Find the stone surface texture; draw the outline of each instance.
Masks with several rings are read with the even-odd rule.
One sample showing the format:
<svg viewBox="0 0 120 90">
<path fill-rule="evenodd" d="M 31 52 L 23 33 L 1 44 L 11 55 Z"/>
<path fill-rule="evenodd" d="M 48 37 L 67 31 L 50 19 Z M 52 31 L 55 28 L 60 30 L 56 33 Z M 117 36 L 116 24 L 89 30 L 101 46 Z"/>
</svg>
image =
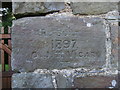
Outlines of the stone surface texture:
<svg viewBox="0 0 120 90">
<path fill-rule="evenodd" d="M 54 87 L 52 81 L 52 76 L 50 74 L 46 74 L 32 73 L 23 73 L 19 74 L 13 74 L 12 79 L 12 87 L 15 88 L 53 88 Z"/>
<path fill-rule="evenodd" d="M 79 14 L 86 15 L 84 14 L 91 15 L 103 14 L 113 10 L 118 10 L 118 7 L 117 2 L 73 2 L 72 4 L 71 2 L 71 7 L 73 11 L 73 14 Z"/>
<path fill-rule="evenodd" d="M 113 75 L 107 76 L 101 76 L 97 75 L 99 76 L 92 76 L 82 77 L 78 77 L 74 78 L 74 87 L 77 88 L 117 88 L 118 87 L 118 83 L 117 79 L 118 81 L 118 76 Z"/>
<path fill-rule="evenodd" d="M 62 2 L 13 2 L 12 5 L 13 9 L 13 13 L 16 14 L 24 14 L 22 15 L 26 14 L 24 15 L 31 14 L 36 14 L 39 13 L 37 14 L 43 13 L 52 12 L 53 11 L 57 11 L 61 10 L 65 8 L 65 4 Z"/>
<path fill-rule="evenodd" d="M 119 41 L 118 34 L 118 23 L 115 21 L 114 20 L 112 24 L 111 22 L 110 28 L 111 26 L 111 35 L 112 49 L 112 56 L 111 54 L 112 58 L 111 56 L 112 60 L 111 58 L 112 68 L 118 69 L 119 64 L 118 63 L 119 58 L 118 57 L 118 47 L 119 49 L 118 44 L 118 39 Z"/>
<path fill-rule="evenodd" d="M 46 89 L 53 88 L 72 88 L 87 89 L 91 88 L 96 90 L 98 88 L 104 89 L 105 88 L 109 88 L 112 90 L 112 88 L 116 88 L 120 87 L 120 72 L 119 63 L 120 65 L 119 58 L 119 49 L 120 51 L 119 43 L 120 39 L 119 34 L 118 17 L 119 17 L 118 7 L 118 3 L 113 2 L 109 2 L 105 0 L 107 2 L 12 2 L 13 8 L 13 13 L 18 19 L 13 22 L 12 33 L 12 54 L 11 61 L 12 70 L 15 72 L 12 77 L 12 88 L 48 88 Z M 48 0 L 46 1 L 52 1 Z"/>
<path fill-rule="evenodd" d="M 60 88 L 72 88 L 72 78 L 64 76 L 65 75 L 59 74 L 57 75 L 55 75 L 57 87 Z"/>
<path fill-rule="evenodd" d="M 98 69 L 103 67 L 105 65 L 106 59 L 105 61 L 106 56 L 106 52 L 105 43 L 106 38 L 104 24 L 104 20 L 99 18 L 89 18 L 69 17 L 64 17 L 64 15 L 61 19 L 61 17 L 31 17 L 19 19 L 14 22 L 13 30 L 12 31 L 12 49 L 12 69 L 15 70 L 22 72 L 34 71 L 36 69 L 55 69 L 74 68 L 78 68 L 82 67 L 89 68 L 94 68 Z"/>
<path fill-rule="evenodd" d="M 111 64 L 112 69 L 116 70 L 117 69 L 118 69 L 119 64 L 118 63 L 118 59 L 119 61 L 118 57 L 119 53 L 118 55 L 119 48 L 118 43 L 119 45 L 119 34 L 118 36 L 119 32 L 119 25 L 118 21 L 119 13 L 118 11 L 112 11 L 106 14 L 106 20 L 109 25 L 110 32 L 111 46 L 111 62 L 112 66 Z"/>
</svg>

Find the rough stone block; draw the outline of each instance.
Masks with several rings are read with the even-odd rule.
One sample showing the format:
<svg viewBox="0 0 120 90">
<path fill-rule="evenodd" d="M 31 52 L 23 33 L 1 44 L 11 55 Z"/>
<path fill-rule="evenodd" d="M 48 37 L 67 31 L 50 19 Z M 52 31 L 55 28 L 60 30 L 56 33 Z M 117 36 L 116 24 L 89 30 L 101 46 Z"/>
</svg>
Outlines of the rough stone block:
<svg viewBox="0 0 120 90">
<path fill-rule="evenodd" d="M 106 76 L 94 76 L 82 77 L 78 77 L 74 78 L 74 87 L 77 88 L 118 88 L 118 76 L 116 75 L 110 75 Z"/>
<path fill-rule="evenodd" d="M 57 11 L 61 10 L 65 8 L 65 6 L 64 2 L 14 2 L 12 3 L 13 13 L 16 14 L 21 14 L 25 15 L 32 14 L 47 13 L 48 12 Z"/>
<path fill-rule="evenodd" d="M 85 15 L 83 14 L 92 15 L 90 14 L 94 15 L 99 14 L 103 14 L 113 10 L 117 10 L 118 8 L 117 2 L 73 2 L 75 3 L 71 3 L 71 7 L 73 11 L 73 14 L 80 14 Z"/>
<path fill-rule="evenodd" d="M 15 88 L 54 88 L 52 81 L 52 76 L 50 74 L 46 74 L 32 73 L 22 73 L 18 74 L 13 74 L 12 79 L 12 86 L 13 90 Z"/>
<path fill-rule="evenodd" d="M 112 49 L 112 56 L 111 54 L 112 57 L 111 58 L 112 68 L 118 69 L 118 58 L 119 60 L 118 55 L 118 47 L 119 49 L 118 44 L 118 39 L 119 41 L 118 34 L 118 23 L 115 24 L 110 26 L 111 30 L 111 35 Z"/>
<path fill-rule="evenodd" d="M 50 16 L 52 17 L 32 17 L 24 18 L 16 20 L 13 24 L 14 24 L 12 32 L 12 60 L 12 69 L 15 70 L 22 72 L 33 71 L 36 69 L 50 69 L 79 68 L 83 67 L 91 69 L 95 68 L 97 69 L 101 68 L 105 65 L 106 61 L 106 48 L 105 44 L 106 36 L 105 31 L 104 20 L 99 18 L 89 18 L 69 17 L 54 17 Z"/>
<path fill-rule="evenodd" d="M 57 74 L 55 78 L 56 80 L 57 88 L 72 88 L 72 78 L 64 76 L 60 74 L 58 74 L 58 76 Z"/>
<path fill-rule="evenodd" d="M 112 11 L 106 14 L 106 21 L 109 25 L 110 32 L 109 30 L 110 34 L 111 46 L 111 59 L 110 64 L 111 62 L 111 68 L 115 70 L 117 70 L 119 68 L 118 65 L 118 54 L 119 56 L 118 52 L 119 48 L 118 42 L 119 44 L 119 34 L 118 36 L 119 32 L 119 28 L 118 24 L 119 26 L 118 20 L 119 16 L 119 12 L 117 11 Z"/>
</svg>

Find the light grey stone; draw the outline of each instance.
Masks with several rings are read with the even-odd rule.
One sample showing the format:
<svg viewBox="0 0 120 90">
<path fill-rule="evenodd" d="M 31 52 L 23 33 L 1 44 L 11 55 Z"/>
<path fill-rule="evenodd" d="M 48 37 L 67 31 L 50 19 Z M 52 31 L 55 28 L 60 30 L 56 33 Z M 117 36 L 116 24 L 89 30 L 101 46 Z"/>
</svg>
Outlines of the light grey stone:
<svg viewBox="0 0 120 90">
<path fill-rule="evenodd" d="M 61 10 L 65 8 L 65 6 L 64 2 L 14 2 L 12 3 L 13 13 L 16 14 L 20 14 L 27 15 L 34 14 L 45 13 L 55 11 Z"/>
<path fill-rule="evenodd" d="M 29 18 L 24 18 L 16 20 L 13 24 L 14 24 L 12 31 L 12 69 L 15 70 L 22 72 L 34 71 L 36 69 L 50 69 L 48 70 L 55 69 L 62 69 L 75 68 L 79 68 L 83 67 L 91 69 L 95 68 L 98 69 L 102 68 L 106 63 L 106 50 L 105 43 L 106 37 L 105 33 L 104 20 L 99 18 L 89 18 L 69 17 L 27 17 Z"/>
<path fill-rule="evenodd" d="M 12 88 L 54 88 L 52 81 L 52 76 L 50 74 L 46 74 L 32 73 L 22 73 L 18 74 L 13 74 L 12 79 Z"/>
<path fill-rule="evenodd" d="M 92 15 L 96 14 L 94 15 L 99 14 L 103 14 L 113 10 L 118 10 L 118 7 L 117 2 L 73 2 L 75 3 L 71 3 L 71 7 L 73 11 L 73 14 L 81 14 L 85 15 L 83 14 L 91 15 L 92 13 Z"/>
<path fill-rule="evenodd" d="M 72 88 L 72 78 L 64 76 L 61 74 L 57 74 L 56 77 L 57 88 Z"/>
<path fill-rule="evenodd" d="M 44 4 L 45 8 L 46 8 L 51 11 L 61 10 L 65 8 L 65 6 L 64 2 L 44 2 Z"/>
</svg>

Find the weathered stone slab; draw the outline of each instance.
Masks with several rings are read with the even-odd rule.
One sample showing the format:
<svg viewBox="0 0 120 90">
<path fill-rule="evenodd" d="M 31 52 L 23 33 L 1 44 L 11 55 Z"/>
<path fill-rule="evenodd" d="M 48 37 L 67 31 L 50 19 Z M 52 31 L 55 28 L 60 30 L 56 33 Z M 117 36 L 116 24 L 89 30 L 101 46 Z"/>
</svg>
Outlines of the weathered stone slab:
<svg viewBox="0 0 120 90">
<path fill-rule="evenodd" d="M 29 18 L 24 18 L 16 20 L 13 27 L 12 34 L 12 43 L 13 47 L 12 54 L 12 69 L 15 70 L 22 72 L 26 71 L 33 71 L 36 69 L 53 69 L 74 68 L 79 68 L 83 67 L 88 68 L 94 68 L 98 69 L 103 67 L 104 66 L 106 62 L 105 57 L 106 57 L 106 53 L 105 40 L 106 40 L 105 29 L 103 22 L 105 20 L 98 18 L 89 18 L 69 17 L 27 17 Z"/>
<path fill-rule="evenodd" d="M 94 76 L 82 77 L 78 77 L 74 78 L 74 88 L 118 88 L 119 83 L 118 82 L 118 76 L 116 75 L 112 75 L 106 76 L 102 75 L 100 76 Z"/>
<path fill-rule="evenodd" d="M 119 32 L 119 22 L 118 24 L 119 12 L 117 11 L 113 11 L 106 14 L 106 23 L 110 24 L 109 25 L 110 33 L 111 47 L 111 61 L 110 61 L 112 69 L 116 70 L 119 68 L 118 65 L 119 67 L 118 62 L 118 54 L 119 56 L 118 52 L 119 48 L 118 44 L 119 40 L 119 34 L 118 36 Z"/>
<path fill-rule="evenodd" d="M 64 2 L 14 2 L 12 3 L 13 13 L 16 14 L 24 14 L 22 15 L 32 14 L 47 13 L 48 12 L 61 10 L 65 8 L 65 6 Z"/>
<path fill-rule="evenodd" d="M 99 14 L 103 14 L 113 10 L 117 10 L 118 8 L 117 2 L 73 2 L 75 3 L 71 3 L 71 7 L 73 11 L 73 14 L 85 14 L 92 15 L 90 14 L 94 15 Z"/>
<path fill-rule="evenodd" d="M 12 86 L 13 90 L 15 88 L 54 88 L 52 81 L 52 76 L 50 74 L 46 74 L 32 73 L 22 73 L 18 74 L 13 74 L 12 79 Z"/>
<path fill-rule="evenodd" d="M 110 26 L 111 28 L 111 34 L 112 48 L 112 57 L 111 58 L 112 68 L 118 69 L 119 65 L 118 64 L 118 58 L 119 60 L 118 55 L 118 47 L 119 49 L 118 44 L 119 39 L 118 34 L 118 23 L 116 21 L 116 24 Z"/>
<path fill-rule="evenodd" d="M 56 80 L 57 88 L 72 88 L 72 82 L 73 84 L 72 79 L 73 78 L 66 77 L 60 74 L 58 74 L 57 76 L 56 74 L 56 78 L 55 76 Z"/>
</svg>

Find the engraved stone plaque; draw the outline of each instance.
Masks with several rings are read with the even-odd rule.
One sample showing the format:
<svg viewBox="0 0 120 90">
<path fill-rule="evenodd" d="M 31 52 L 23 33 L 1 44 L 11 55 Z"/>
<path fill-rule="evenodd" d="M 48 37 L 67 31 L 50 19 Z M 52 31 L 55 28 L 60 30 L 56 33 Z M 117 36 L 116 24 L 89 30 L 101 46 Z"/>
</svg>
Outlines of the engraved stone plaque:
<svg viewBox="0 0 120 90">
<path fill-rule="evenodd" d="M 106 51 L 105 42 L 106 38 L 105 29 L 103 21 L 103 19 L 97 18 L 92 18 L 66 17 L 65 16 L 59 17 L 54 17 L 50 16 L 52 17 L 31 17 L 19 19 L 15 21 L 14 20 L 14 24 L 12 32 L 12 43 L 13 47 L 12 54 L 12 66 L 13 70 L 16 70 L 22 72 L 34 71 L 36 69 L 56 69 L 85 68 L 97 68 L 97 69 L 101 68 L 105 65 L 106 59 L 105 61 L 106 55 Z"/>
</svg>

